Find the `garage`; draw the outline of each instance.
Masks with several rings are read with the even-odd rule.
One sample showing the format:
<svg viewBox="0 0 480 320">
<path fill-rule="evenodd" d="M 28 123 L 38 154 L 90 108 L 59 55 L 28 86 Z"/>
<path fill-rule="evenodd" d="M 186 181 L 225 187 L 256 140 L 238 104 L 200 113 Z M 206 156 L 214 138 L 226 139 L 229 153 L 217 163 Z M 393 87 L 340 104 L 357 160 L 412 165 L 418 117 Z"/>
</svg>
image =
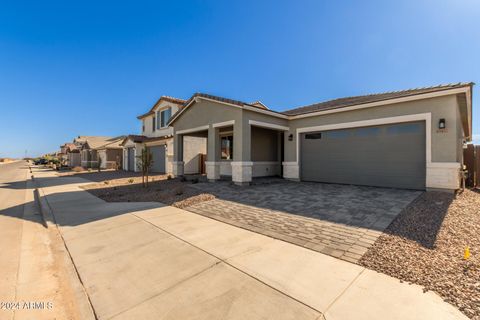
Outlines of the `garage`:
<svg viewBox="0 0 480 320">
<path fill-rule="evenodd" d="M 135 171 L 135 152 L 134 148 L 129 148 L 127 149 L 128 163 L 128 171 Z"/>
<path fill-rule="evenodd" d="M 324 131 L 304 133 L 301 136 L 300 154 L 301 158 L 301 180 L 306 181 L 373 186 L 412 189 L 425 189 L 426 171 L 426 153 L 425 122 L 412 122 Z"/>
<path fill-rule="evenodd" d="M 166 154 L 165 149 L 165 145 L 162 145 L 158 146 L 152 146 L 148 148 L 150 152 L 152 155 L 153 164 L 151 168 L 151 171 L 157 173 L 164 173 L 166 172 L 165 167 L 165 156 Z"/>
</svg>

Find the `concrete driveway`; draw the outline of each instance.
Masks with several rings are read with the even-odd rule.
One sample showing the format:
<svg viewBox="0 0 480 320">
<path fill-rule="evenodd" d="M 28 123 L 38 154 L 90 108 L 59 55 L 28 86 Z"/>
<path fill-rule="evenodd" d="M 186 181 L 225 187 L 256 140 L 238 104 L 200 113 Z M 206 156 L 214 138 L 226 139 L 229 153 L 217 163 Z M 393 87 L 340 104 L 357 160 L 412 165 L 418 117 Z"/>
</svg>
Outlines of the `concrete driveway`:
<svg viewBox="0 0 480 320">
<path fill-rule="evenodd" d="M 357 262 L 383 231 L 406 206 L 422 193 L 417 191 L 383 188 L 301 182 L 292 182 L 280 179 L 259 179 L 257 184 L 247 188 L 236 186 L 224 181 L 213 183 L 204 183 L 191 185 L 199 189 L 216 195 L 217 199 L 196 204 L 185 209 L 192 212 L 213 218 L 237 226 L 298 245 L 351 262 Z"/>
<path fill-rule="evenodd" d="M 396 279 L 326 255 L 176 208 L 155 203 L 105 203 L 79 187 L 89 182 L 79 178 L 57 178 L 46 172 L 33 172 L 40 187 L 41 200 L 47 203 L 55 218 L 98 319 L 313 319 L 343 320 L 350 319 L 466 319 L 461 313 L 432 292 L 424 293 L 420 286 L 403 283 Z"/>
</svg>

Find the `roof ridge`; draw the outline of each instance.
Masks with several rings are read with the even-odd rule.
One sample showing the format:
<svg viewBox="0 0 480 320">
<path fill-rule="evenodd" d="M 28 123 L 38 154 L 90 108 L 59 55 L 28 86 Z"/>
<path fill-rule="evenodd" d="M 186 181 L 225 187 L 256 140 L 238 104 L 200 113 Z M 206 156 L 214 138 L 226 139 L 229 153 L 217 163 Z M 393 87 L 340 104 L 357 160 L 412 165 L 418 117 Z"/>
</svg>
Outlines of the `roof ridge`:
<svg viewBox="0 0 480 320">
<path fill-rule="evenodd" d="M 464 86 L 475 84 L 472 82 L 456 82 L 458 83 L 439 84 L 439 85 L 423 87 L 412 88 L 401 90 L 388 91 L 376 93 L 365 94 L 336 98 L 296 107 L 284 111 L 282 112 L 287 114 L 293 111 L 318 105 L 323 104 L 331 103 L 340 100 L 345 100 L 357 98 L 361 98 L 378 96 L 392 94 L 396 94 L 407 93 L 424 90 L 446 89 Z"/>
</svg>

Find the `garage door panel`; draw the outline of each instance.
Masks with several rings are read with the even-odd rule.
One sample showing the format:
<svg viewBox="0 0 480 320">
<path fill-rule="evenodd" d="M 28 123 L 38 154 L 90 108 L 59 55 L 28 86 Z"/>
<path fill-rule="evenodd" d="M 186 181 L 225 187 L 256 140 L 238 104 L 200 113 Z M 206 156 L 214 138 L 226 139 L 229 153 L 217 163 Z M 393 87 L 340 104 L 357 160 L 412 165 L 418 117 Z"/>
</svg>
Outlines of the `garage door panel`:
<svg viewBox="0 0 480 320">
<path fill-rule="evenodd" d="M 159 146 L 155 146 L 149 147 L 149 150 L 152 155 L 153 164 L 151 170 L 152 172 L 159 173 L 165 173 L 165 145 L 161 145 Z"/>
<path fill-rule="evenodd" d="M 301 139 L 301 179 L 307 181 L 368 185 L 384 187 L 394 187 L 416 189 L 425 189 L 425 163 L 426 159 L 425 142 L 425 122 L 415 122 L 387 125 L 327 131 L 321 132 L 302 134 Z"/>
</svg>

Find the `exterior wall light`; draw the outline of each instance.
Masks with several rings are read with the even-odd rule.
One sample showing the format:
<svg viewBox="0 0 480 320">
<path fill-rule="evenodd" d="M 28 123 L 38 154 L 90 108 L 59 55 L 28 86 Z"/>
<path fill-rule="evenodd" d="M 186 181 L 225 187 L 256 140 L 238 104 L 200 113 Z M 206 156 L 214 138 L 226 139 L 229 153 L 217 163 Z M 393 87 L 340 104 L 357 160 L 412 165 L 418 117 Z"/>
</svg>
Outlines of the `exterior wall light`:
<svg viewBox="0 0 480 320">
<path fill-rule="evenodd" d="M 293 134 L 289 134 L 288 139 L 289 141 L 293 141 Z"/>
<path fill-rule="evenodd" d="M 445 129 L 446 127 L 446 120 L 443 118 L 442 117 L 439 121 L 438 128 L 441 129 Z"/>
</svg>

